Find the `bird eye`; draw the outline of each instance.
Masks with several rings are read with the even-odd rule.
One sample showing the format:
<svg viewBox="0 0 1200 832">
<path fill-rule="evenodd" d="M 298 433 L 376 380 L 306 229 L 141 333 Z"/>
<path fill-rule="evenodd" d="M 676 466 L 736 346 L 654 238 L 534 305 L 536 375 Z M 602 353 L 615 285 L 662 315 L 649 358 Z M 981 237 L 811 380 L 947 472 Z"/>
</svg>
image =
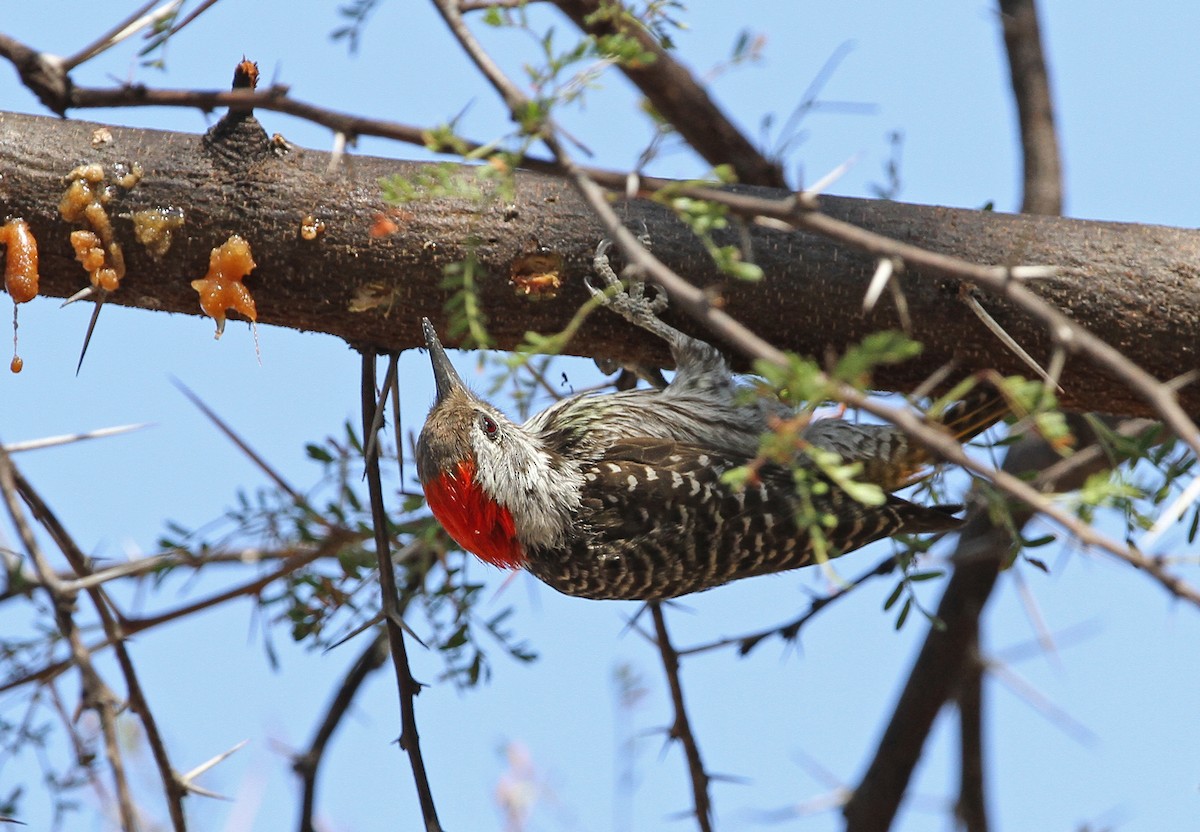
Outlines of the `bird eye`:
<svg viewBox="0 0 1200 832">
<path fill-rule="evenodd" d="M 485 414 L 481 414 L 480 419 L 480 426 L 485 436 L 490 439 L 496 439 L 499 430 L 497 423 L 490 417 Z"/>
</svg>

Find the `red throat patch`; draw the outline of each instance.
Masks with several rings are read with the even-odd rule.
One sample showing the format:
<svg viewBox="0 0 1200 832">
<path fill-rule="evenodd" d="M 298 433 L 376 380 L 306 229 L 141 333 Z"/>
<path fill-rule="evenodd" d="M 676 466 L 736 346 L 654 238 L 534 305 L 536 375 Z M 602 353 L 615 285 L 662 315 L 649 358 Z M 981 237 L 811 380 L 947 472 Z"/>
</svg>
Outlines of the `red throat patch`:
<svg viewBox="0 0 1200 832">
<path fill-rule="evenodd" d="M 485 494 L 475 481 L 475 467 L 472 461 L 465 460 L 458 463 L 454 471 L 438 473 L 423 486 L 428 504 L 433 514 L 457 543 L 486 562 L 501 568 L 514 569 L 523 566 L 526 559 L 516 535 L 514 522 L 510 513 Z"/>
</svg>

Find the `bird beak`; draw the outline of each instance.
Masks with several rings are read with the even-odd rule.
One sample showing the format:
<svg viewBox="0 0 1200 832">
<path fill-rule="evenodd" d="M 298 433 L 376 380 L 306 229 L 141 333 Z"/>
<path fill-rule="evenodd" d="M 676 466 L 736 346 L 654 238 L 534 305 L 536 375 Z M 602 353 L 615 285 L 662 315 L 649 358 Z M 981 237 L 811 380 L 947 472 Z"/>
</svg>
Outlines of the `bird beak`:
<svg viewBox="0 0 1200 832">
<path fill-rule="evenodd" d="M 422 318 L 422 326 L 433 369 L 437 392 L 437 402 L 442 402 L 455 390 L 465 390 L 465 386 L 450 362 L 433 326 L 428 318 Z"/>
</svg>

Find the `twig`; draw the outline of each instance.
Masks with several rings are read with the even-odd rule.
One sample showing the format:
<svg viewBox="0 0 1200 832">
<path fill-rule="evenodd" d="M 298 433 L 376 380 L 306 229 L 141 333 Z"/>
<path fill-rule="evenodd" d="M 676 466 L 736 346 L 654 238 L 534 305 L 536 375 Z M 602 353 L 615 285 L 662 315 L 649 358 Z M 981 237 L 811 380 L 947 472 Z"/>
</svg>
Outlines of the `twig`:
<svg viewBox="0 0 1200 832">
<path fill-rule="evenodd" d="M 319 558 L 334 554 L 352 537 L 348 530 L 335 530 L 310 551 L 298 553 L 288 558 L 276 569 L 240 585 L 157 615 L 134 618 L 122 618 L 122 625 L 127 635 L 172 621 L 221 604 L 233 599 L 257 594 L 269 584 L 294 572 Z"/>
<path fill-rule="evenodd" d="M 173 15 L 183 0 L 169 0 L 153 11 L 150 11 L 158 0 L 150 0 L 122 21 L 71 57 L 62 60 L 62 67 L 67 73 L 77 66 L 115 46 L 144 28 L 155 25 Z"/>
<path fill-rule="evenodd" d="M 401 621 L 402 615 L 390 550 L 389 519 L 384 505 L 377 443 L 374 449 L 365 459 L 378 562 L 382 611 L 398 687 L 401 716 L 400 747 L 407 753 L 420 805 L 426 832 L 440 832 L 441 828 L 420 747 L 414 704 L 415 697 L 420 691 L 420 685 L 413 677 L 409 666 Z M 361 404 L 364 434 L 370 431 L 376 407 L 375 354 L 364 352 L 362 358 Z"/>
<path fill-rule="evenodd" d="M 298 553 L 286 559 L 279 568 L 232 589 L 217 593 L 206 598 L 153 616 L 134 618 L 128 618 L 113 610 L 119 619 L 120 629 L 123 638 L 142 632 L 240 597 L 255 595 L 272 582 L 288 575 L 318 558 L 332 556 L 349 540 L 353 539 L 353 534 L 347 530 L 338 530 L 332 533 L 311 551 Z M 32 683 L 45 681 L 58 675 L 71 667 L 71 659 L 64 659 L 15 679 L 0 684 L 0 693 Z M 93 652 L 113 645 L 119 640 L 107 634 L 106 638 L 87 648 Z"/>
<path fill-rule="evenodd" d="M 873 568 L 843 586 L 826 595 L 813 598 L 807 610 L 796 618 L 784 624 L 739 636 L 723 638 L 692 647 L 679 650 L 679 655 L 684 656 L 707 652 L 737 644 L 739 655 L 746 655 L 767 638 L 777 635 L 787 641 L 795 640 L 803 626 L 825 608 L 849 594 L 872 578 L 888 575 L 897 567 L 896 558 L 889 555 Z"/>
<path fill-rule="evenodd" d="M 972 264 L 951 256 L 929 251 L 877 234 L 817 212 L 809 211 L 794 219 L 797 224 L 875 255 L 900 257 L 909 265 L 936 274 L 973 282 L 997 296 L 1011 301 L 1045 326 L 1053 339 L 1066 351 L 1081 354 L 1119 379 L 1136 392 L 1157 412 L 1174 432 L 1200 455 L 1200 430 L 1179 405 L 1176 395 L 1167 385 L 1152 376 L 1125 355 L 1049 304 L 1012 276 L 1007 268 Z"/>
<path fill-rule="evenodd" d="M 93 666 L 91 653 L 85 645 L 73 618 L 74 596 L 63 592 L 24 515 L 18 495 L 17 470 L 0 444 L 0 489 L 11 520 L 40 577 L 45 592 L 51 603 L 59 631 L 70 647 L 73 664 L 79 668 L 81 680 L 81 707 L 95 710 L 100 722 L 106 755 L 113 779 L 123 828 L 129 832 L 137 829 L 137 814 L 125 770 L 116 722 L 117 698 Z"/>
<path fill-rule="evenodd" d="M 655 628 L 655 642 L 659 650 L 670 690 L 674 711 L 674 718 L 669 733 L 670 738 L 681 742 L 685 753 L 693 794 L 693 811 L 701 832 L 712 832 L 712 807 L 708 792 L 710 777 L 703 764 L 699 748 L 692 730 L 685 704 L 679 665 L 679 656 L 670 641 L 661 604 L 657 602 L 649 602 L 649 607 Z"/>
<path fill-rule="evenodd" d="M 170 551 L 125 562 L 78 577 L 73 570 L 59 570 L 56 575 L 65 591 L 79 592 L 125 578 L 136 578 L 178 566 L 187 566 L 197 571 L 208 565 L 237 565 L 248 566 L 287 560 L 307 553 L 312 548 L 291 546 L 273 550 L 264 550 L 253 547 L 228 551 L 209 551 L 200 557 L 189 551 Z M 0 593 L 0 604 L 27 593 L 33 588 L 41 586 L 40 579 L 34 574 L 22 570 L 17 581 L 11 581 Z M 361 534 L 342 541 L 343 544 L 358 542 L 362 538 Z M 332 557 L 337 553 L 323 548 L 321 557 Z"/>
<path fill-rule="evenodd" d="M 313 818 L 318 771 L 326 746 L 366 679 L 383 664 L 388 655 L 387 635 L 382 632 L 373 639 L 352 665 L 339 686 L 307 750 L 293 759 L 293 769 L 301 778 L 303 791 L 299 824 L 299 832 L 314 832 Z"/>
<path fill-rule="evenodd" d="M 1038 488 L 1051 489 L 1053 483 L 1047 478 L 1040 479 L 1036 487 L 1003 469 L 995 469 L 974 459 L 948 434 L 928 424 L 911 412 L 887 406 L 848 386 L 842 386 L 837 397 L 847 404 L 885 419 L 930 448 L 945 460 L 977 474 L 993 483 L 997 488 L 1059 524 L 1083 542 L 1104 550 L 1155 578 L 1172 595 L 1200 607 L 1200 590 L 1165 570 L 1161 559 L 1147 556 L 1102 534 L 1057 505 Z M 1063 469 L 1087 469 L 1086 465 L 1080 464 Z M 1056 457 L 1045 462 L 1047 466 L 1057 461 Z"/>
<path fill-rule="evenodd" d="M 186 831 L 186 820 L 182 802 L 187 790 L 172 766 L 160 731 L 124 642 L 127 635 L 121 616 L 101 587 L 93 587 L 86 590 L 94 605 L 107 639 L 113 647 L 126 687 L 129 707 L 139 717 L 162 783 L 173 828 L 178 832 Z M 85 577 L 90 571 L 87 557 L 78 546 L 54 513 L 27 481 L 14 469 L 14 480 L 21 495 L 39 521 L 46 529 L 77 574 Z"/>
<path fill-rule="evenodd" d="M 711 165 L 729 164 L 741 183 L 787 188 L 786 179 L 779 164 L 766 158 L 737 128 L 712 99 L 703 85 L 661 45 L 648 29 L 619 4 L 592 0 L 554 0 L 554 4 L 584 32 L 595 37 L 618 34 L 637 41 L 639 48 L 655 57 L 651 60 L 617 64 L 618 68 L 640 89 L 664 120 L 672 125 L 695 151 Z"/>
</svg>

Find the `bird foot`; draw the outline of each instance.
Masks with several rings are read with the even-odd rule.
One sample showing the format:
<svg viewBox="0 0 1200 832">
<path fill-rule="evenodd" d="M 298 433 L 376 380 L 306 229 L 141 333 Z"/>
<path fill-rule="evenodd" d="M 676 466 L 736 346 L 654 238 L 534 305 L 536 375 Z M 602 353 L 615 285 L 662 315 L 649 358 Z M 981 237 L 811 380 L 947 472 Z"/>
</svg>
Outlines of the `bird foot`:
<svg viewBox="0 0 1200 832">
<path fill-rule="evenodd" d="M 646 296 L 646 284 L 641 278 L 630 274 L 631 269 L 626 269 L 625 282 L 614 272 L 607 253 L 613 244 L 607 237 L 598 244 L 593 261 L 594 270 L 604 284 L 602 289 L 585 280 L 589 292 L 602 303 L 632 323 L 654 331 L 661 325 L 658 316 L 668 305 L 667 295 L 658 288 L 653 299 Z"/>
</svg>

